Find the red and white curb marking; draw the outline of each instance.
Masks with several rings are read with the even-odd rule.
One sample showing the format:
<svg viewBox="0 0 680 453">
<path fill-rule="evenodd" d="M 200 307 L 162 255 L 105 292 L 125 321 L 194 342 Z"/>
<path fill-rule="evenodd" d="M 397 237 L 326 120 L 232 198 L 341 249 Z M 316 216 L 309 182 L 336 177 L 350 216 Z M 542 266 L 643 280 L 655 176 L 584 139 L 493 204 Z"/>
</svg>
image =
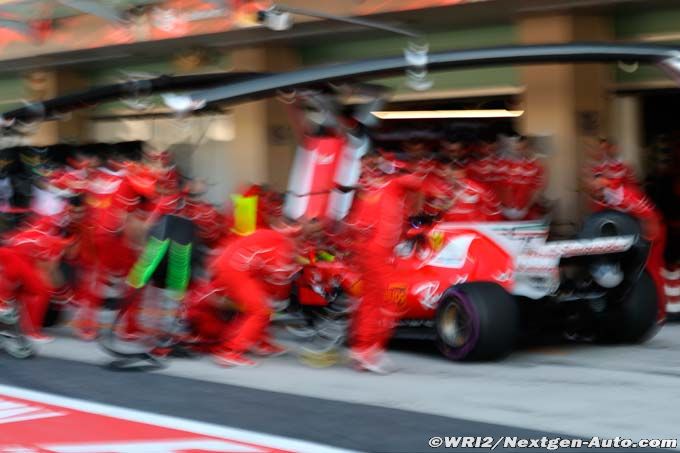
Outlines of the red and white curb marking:
<svg viewBox="0 0 680 453">
<path fill-rule="evenodd" d="M 201 453 L 228 452 L 251 453 L 295 452 L 338 453 L 347 451 L 325 445 L 255 432 L 133 410 L 7 386 L 0 385 L 0 453 Z"/>
<path fill-rule="evenodd" d="M 676 267 L 673 271 L 664 268 L 661 270 L 661 274 L 665 281 L 664 287 L 667 303 L 666 309 L 669 314 L 676 314 L 680 313 L 680 267 Z"/>
</svg>

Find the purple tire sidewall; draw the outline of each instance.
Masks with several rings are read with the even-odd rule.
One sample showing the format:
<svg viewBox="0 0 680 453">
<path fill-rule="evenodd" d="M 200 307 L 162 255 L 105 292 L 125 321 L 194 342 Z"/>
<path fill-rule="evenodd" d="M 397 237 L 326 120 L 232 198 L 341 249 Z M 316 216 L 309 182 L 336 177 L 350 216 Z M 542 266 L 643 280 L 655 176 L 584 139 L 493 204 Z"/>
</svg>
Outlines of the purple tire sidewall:
<svg viewBox="0 0 680 453">
<path fill-rule="evenodd" d="M 461 360 L 468 356 L 477 345 L 480 334 L 480 321 L 476 308 L 467 295 L 459 289 L 455 288 L 451 288 L 444 293 L 442 297 L 442 303 L 451 298 L 457 299 L 459 308 L 464 309 L 471 322 L 471 330 L 469 339 L 464 345 L 458 348 L 453 347 L 447 344 L 441 338 L 440 341 L 443 352 L 448 358 L 455 360 Z"/>
</svg>

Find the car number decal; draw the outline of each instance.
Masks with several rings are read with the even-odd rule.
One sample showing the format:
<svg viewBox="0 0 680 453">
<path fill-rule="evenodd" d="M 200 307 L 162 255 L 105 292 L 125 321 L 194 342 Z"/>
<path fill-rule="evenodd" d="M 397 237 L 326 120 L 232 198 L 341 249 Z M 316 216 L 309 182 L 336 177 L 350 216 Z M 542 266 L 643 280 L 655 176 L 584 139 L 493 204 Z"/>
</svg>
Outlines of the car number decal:
<svg viewBox="0 0 680 453">
<path fill-rule="evenodd" d="M 407 293 L 407 285 L 404 283 L 397 283 L 389 285 L 386 296 L 387 300 L 392 303 L 399 307 L 403 307 L 406 303 Z"/>
</svg>

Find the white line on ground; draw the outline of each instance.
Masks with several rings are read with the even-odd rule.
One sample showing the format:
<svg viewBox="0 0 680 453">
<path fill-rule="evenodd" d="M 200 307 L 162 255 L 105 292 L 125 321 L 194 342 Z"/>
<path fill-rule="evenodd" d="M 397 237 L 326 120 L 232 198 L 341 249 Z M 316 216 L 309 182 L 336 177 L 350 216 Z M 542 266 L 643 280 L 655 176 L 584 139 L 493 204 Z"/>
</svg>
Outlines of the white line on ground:
<svg viewBox="0 0 680 453">
<path fill-rule="evenodd" d="M 41 403 L 69 408 L 75 410 L 142 423 L 191 432 L 208 436 L 219 437 L 247 443 L 252 443 L 275 448 L 300 452 L 319 453 L 342 453 L 350 451 L 316 443 L 258 432 L 223 426 L 146 412 L 88 401 L 10 386 L 0 385 L 0 395 L 35 401 Z"/>
<path fill-rule="evenodd" d="M 351 403 L 364 404 L 436 415 L 579 436 L 620 436 L 636 439 L 674 436 L 677 431 L 677 421 L 669 402 L 680 400 L 678 352 L 680 348 L 680 324 L 668 324 L 649 342 L 639 345 L 604 346 L 600 345 L 572 344 L 518 351 L 503 361 L 491 363 L 452 363 L 438 356 L 423 352 L 391 351 L 390 355 L 401 369 L 392 375 L 380 376 L 356 372 L 342 365 L 321 369 L 311 369 L 301 365 L 292 354 L 262 361 L 261 366 L 252 368 L 224 369 L 212 363 L 210 357 L 180 358 L 170 360 L 166 368 L 152 372 L 162 375 Z M 53 343 L 41 346 L 38 355 L 82 362 L 100 366 L 113 360 L 94 344 L 88 344 L 69 338 L 60 338 Z"/>
</svg>

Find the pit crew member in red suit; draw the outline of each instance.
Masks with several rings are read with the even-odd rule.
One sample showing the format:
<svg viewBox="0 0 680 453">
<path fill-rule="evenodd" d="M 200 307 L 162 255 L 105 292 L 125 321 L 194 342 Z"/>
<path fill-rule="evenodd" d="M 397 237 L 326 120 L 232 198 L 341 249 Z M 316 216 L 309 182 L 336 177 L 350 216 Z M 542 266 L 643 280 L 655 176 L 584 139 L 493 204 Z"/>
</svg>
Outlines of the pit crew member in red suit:
<svg viewBox="0 0 680 453">
<path fill-rule="evenodd" d="M 295 261 L 296 245 L 288 232 L 277 229 L 258 229 L 251 234 L 244 236 L 235 235 L 227 240 L 219 256 L 213 260 L 209 267 L 213 275 L 212 285 L 219 294 L 224 296 L 234 303 L 239 311 L 234 327 L 232 336 L 224 341 L 220 350 L 213 354 L 217 363 L 224 366 L 252 366 L 257 363 L 244 355 L 250 351 L 262 355 L 277 355 L 286 351 L 282 347 L 272 342 L 268 333 L 271 311 L 269 300 L 277 288 L 287 288 L 300 267 Z"/>
<path fill-rule="evenodd" d="M 495 221 L 502 220 L 500 208 L 500 203 L 491 189 L 484 184 L 468 177 L 465 167 L 456 163 L 452 163 L 444 169 L 444 180 L 449 189 L 445 193 L 450 205 L 441 215 L 441 220 L 447 222 L 476 221 Z"/>
<path fill-rule="evenodd" d="M 181 176 L 174 161 L 172 154 L 166 150 L 161 150 L 147 149 L 144 153 L 145 164 L 158 175 L 158 191 L 164 193 L 172 193 L 178 190 L 181 181 Z"/>
<path fill-rule="evenodd" d="M 477 152 L 476 157 L 465 163 L 467 173 L 467 177 L 486 186 L 496 194 L 497 198 L 502 201 L 502 195 L 505 189 L 505 184 L 508 168 L 506 160 L 498 151 L 498 145 L 496 142 L 480 143 L 476 148 Z"/>
<path fill-rule="evenodd" d="M 224 217 L 214 206 L 200 199 L 200 195 L 204 192 L 190 191 L 185 198 L 185 206 L 183 213 L 194 222 L 197 226 L 202 243 L 209 249 L 216 247 L 221 240 L 225 229 Z"/>
<path fill-rule="evenodd" d="M 394 275 L 394 249 L 401 239 L 410 209 L 407 203 L 409 194 L 418 191 L 423 185 L 423 177 L 399 172 L 399 164 L 383 159 L 378 162 L 378 168 L 382 170 L 382 174 L 374 176 L 359 193 L 360 208 L 353 212 L 349 222 L 358 233 L 355 242 L 355 263 L 363 281 L 361 298 L 352 323 L 351 358 L 357 368 L 381 373 L 388 371 L 384 351 L 389 340 L 396 320 L 398 308 L 395 301 L 389 300 L 386 296 Z"/>
<path fill-rule="evenodd" d="M 165 214 L 176 213 L 191 220 L 196 225 L 202 245 L 209 247 L 217 246 L 225 230 L 224 218 L 220 212 L 212 205 L 201 200 L 201 196 L 206 193 L 206 186 L 204 182 L 196 180 L 197 181 L 185 181 L 183 188 L 175 193 L 169 193 L 154 200 L 151 212 L 145 222 L 149 226 L 153 225 Z"/>
<path fill-rule="evenodd" d="M 111 197 L 109 206 L 93 210 L 94 228 L 92 235 L 92 244 L 94 244 L 94 261 L 89 268 L 85 270 L 80 286 L 77 291 L 76 298 L 81 307 L 76 316 L 74 327 L 78 336 L 86 340 L 92 340 L 97 337 L 98 329 L 97 315 L 103 301 L 102 289 L 107 279 L 113 276 L 123 277 L 128 274 L 137 257 L 138 249 L 133 239 L 134 234 L 135 212 L 145 198 L 152 198 L 155 194 L 156 176 L 154 172 L 138 164 L 128 164 L 125 168 L 125 175 L 118 187 Z"/>
<path fill-rule="evenodd" d="M 505 217 L 511 220 L 528 220 L 542 217 L 542 211 L 538 203 L 545 185 L 545 174 L 543 166 L 536 157 L 526 137 L 519 137 L 517 141 L 514 152 L 505 158 L 507 170 L 504 176 L 504 196 L 501 197 L 502 211 Z"/>
<path fill-rule="evenodd" d="M 14 300 L 22 305 L 21 328 L 28 338 L 39 343 L 50 342 L 52 338 L 43 334 L 41 330 L 52 292 L 51 273 L 71 240 L 59 236 L 57 225 L 59 218 L 42 217 L 8 237 L 0 248 L 0 267 L 1 271 L 0 285 L 0 311 L 7 310 L 7 301 Z"/>
<path fill-rule="evenodd" d="M 601 176 L 611 181 L 629 184 L 637 184 L 635 174 L 631 166 L 622 159 L 618 148 L 615 144 L 606 139 L 600 139 L 589 167 L 590 177 Z"/>
</svg>

